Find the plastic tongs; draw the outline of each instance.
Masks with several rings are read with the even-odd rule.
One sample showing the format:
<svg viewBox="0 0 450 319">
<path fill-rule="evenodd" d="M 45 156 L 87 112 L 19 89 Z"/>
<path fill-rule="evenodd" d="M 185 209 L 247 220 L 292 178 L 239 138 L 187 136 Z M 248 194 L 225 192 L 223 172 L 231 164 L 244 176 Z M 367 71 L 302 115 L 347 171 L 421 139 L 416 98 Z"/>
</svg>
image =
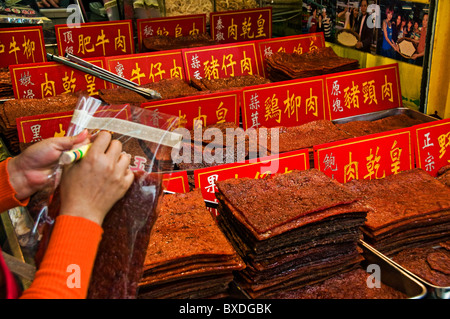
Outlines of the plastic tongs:
<svg viewBox="0 0 450 319">
<path fill-rule="evenodd" d="M 151 89 L 140 87 L 135 83 L 127 79 L 121 77 L 109 71 L 90 63 L 85 61 L 77 56 L 67 53 L 65 57 L 63 57 L 47 53 L 47 59 L 50 61 L 55 61 L 76 69 L 117 85 L 128 89 L 137 93 L 146 98 L 151 99 L 160 99 L 161 95 L 157 92 Z"/>
</svg>

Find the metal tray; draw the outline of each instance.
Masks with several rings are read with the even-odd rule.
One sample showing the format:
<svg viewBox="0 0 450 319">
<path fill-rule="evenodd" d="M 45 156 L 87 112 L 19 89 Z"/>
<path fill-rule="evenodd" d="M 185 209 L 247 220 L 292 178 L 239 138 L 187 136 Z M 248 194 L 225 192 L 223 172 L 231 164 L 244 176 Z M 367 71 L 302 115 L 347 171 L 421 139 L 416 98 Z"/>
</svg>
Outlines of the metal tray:
<svg viewBox="0 0 450 319">
<path fill-rule="evenodd" d="M 363 255 L 365 259 L 362 263 L 367 264 L 375 264 L 379 266 L 381 270 L 381 281 L 386 284 L 406 294 L 411 299 L 424 299 L 427 295 L 427 289 L 423 283 L 418 280 L 403 268 L 362 240 L 360 240 L 360 245 L 363 250 Z"/>
<path fill-rule="evenodd" d="M 396 108 L 385 110 L 353 116 L 343 118 L 334 120 L 331 122 L 338 124 L 346 123 L 353 121 L 372 121 L 391 116 L 403 114 L 407 115 L 411 118 L 421 120 L 424 122 L 430 122 L 438 120 L 433 117 L 418 111 L 408 108 L 404 107 Z"/>
</svg>

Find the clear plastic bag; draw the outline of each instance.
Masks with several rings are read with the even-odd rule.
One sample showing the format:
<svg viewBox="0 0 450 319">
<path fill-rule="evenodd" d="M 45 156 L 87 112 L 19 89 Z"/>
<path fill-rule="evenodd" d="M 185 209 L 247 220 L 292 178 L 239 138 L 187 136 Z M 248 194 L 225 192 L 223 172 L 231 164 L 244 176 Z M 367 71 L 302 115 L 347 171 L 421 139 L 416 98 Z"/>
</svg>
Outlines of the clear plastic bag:
<svg viewBox="0 0 450 319">
<path fill-rule="evenodd" d="M 106 105 L 93 97 L 81 97 L 75 110 L 72 119 L 67 135 L 72 137 L 87 128 L 93 136 L 102 130 L 110 131 L 114 139 L 121 140 L 123 147 L 123 151 L 131 156 L 130 168 L 134 171 L 134 182 L 123 198 L 116 203 L 106 216 L 102 226 L 104 231 L 99 247 L 92 275 L 88 294 L 88 298 L 114 299 L 136 298 L 139 280 L 142 274 L 142 268 L 148 244 L 151 229 L 157 216 L 159 199 L 162 192 L 162 172 L 172 170 L 171 150 L 180 146 L 181 135 L 171 131 L 177 126 L 178 118 L 153 111 L 129 105 L 122 105 L 118 106 Z M 59 213 L 59 191 L 57 187 L 51 195 L 43 234 L 36 257 L 37 265 L 44 254 L 50 234 L 53 221 Z"/>
</svg>

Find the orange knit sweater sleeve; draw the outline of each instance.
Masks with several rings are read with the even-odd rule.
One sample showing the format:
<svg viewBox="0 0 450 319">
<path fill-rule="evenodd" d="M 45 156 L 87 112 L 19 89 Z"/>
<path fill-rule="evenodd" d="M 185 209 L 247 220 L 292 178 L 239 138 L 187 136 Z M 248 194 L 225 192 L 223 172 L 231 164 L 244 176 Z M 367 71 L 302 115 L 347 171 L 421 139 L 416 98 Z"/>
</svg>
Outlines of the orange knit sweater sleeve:
<svg viewBox="0 0 450 319">
<path fill-rule="evenodd" d="M 28 289 L 23 292 L 21 298 L 36 299 L 45 298 L 56 299 L 71 298 L 69 299 L 85 298 L 87 294 L 89 282 L 96 256 L 98 247 L 103 231 L 101 226 L 87 219 L 73 216 L 60 215 L 56 218 L 49 244 L 44 257 L 32 283 Z M 15 192 L 9 181 L 9 176 L 6 168 L 8 159 L 0 163 L 0 213 L 8 209 L 18 206 L 25 206 L 29 200 L 19 201 L 15 198 Z"/>
</svg>

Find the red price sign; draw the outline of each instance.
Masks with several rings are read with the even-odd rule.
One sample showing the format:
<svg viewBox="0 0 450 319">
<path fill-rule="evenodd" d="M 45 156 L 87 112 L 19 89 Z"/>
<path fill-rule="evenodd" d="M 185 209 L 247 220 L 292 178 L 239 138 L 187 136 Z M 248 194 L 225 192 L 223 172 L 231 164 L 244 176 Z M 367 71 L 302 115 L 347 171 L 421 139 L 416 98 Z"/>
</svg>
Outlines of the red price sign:
<svg viewBox="0 0 450 319">
<path fill-rule="evenodd" d="M 16 119 L 19 141 L 22 143 L 30 143 L 39 141 L 48 138 L 65 136 L 71 120 L 72 119 L 73 111 L 69 111 L 67 112 L 63 112 L 22 117 Z"/>
<path fill-rule="evenodd" d="M 217 202 L 215 192 L 217 191 L 216 182 L 232 178 L 241 178 L 245 177 L 254 178 L 266 178 L 274 175 L 288 173 L 294 170 L 305 170 L 309 169 L 309 155 L 308 150 L 300 150 L 298 151 L 288 152 L 277 155 L 268 156 L 254 160 L 248 160 L 244 162 L 227 164 L 195 170 L 194 172 L 195 182 L 195 187 L 200 188 L 204 199 L 210 201 Z"/>
<path fill-rule="evenodd" d="M 140 19 L 137 20 L 137 26 L 139 49 L 142 53 L 142 44 L 144 39 L 150 37 L 158 35 L 159 36 L 167 36 L 176 38 L 178 37 L 206 33 L 206 14 L 198 14 L 194 15 L 188 15 L 158 18 Z"/>
<path fill-rule="evenodd" d="M 213 124 L 225 122 L 233 122 L 239 125 L 239 95 L 240 91 L 230 91 L 226 92 L 216 93 L 199 96 L 180 98 L 168 100 L 142 103 L 141 107 L 145 108 L 149 108 L 156 111 L 177 117 L 180 119 L 179 127 L 184 127 L 188 129 L 192 129 L 200 124 L 204 127 Z"/>
<path fill-rule="evenodd" d="M 305 53 L 321 48 L 325 47 L 325 42 L 323 32 L 319 33 L 314 33 L 274 38 L 266 39 L 257 41 L 256 43 L 259 55 L 262 57 L 264 67 L 263 70 L 265 77 L 266 71 L 266 59 L 273 54 L 278 52 L 293 53 L 301 54 Z"/>
<path fill-rule="evenodd" d="M 272 37 L 272 7 L 266 7 L 264 8 L 215 12 L 210 13 L 211 37 L 219 43 L 227 43 L 247 41 L 253 41 Z"/>
<path fill-rule="evenodd" d="M 176 172 L 164 174 L 163 175 L 163 181 L 162 181 L 164 188 L 168 191 L 178 193 L 185 193 L 189 192 L 189 188 L 187 172 L 185 171 L 180 171 Z"/>
<path fill-rule="evenodd" d="M 439 169 L 444 166 L 450 164 L 450 119 L 440 120 L 429 123 L 417 125 L 412 127 L 414 133 L 416 161 L 416 166 L 428 172 L 433 176 L 436 176 Z"/>
<path fill-rule="evenodd" d="M 263 75 L 261 60 L 256 50 L 256 44 L 253 42 L 246 42 L 246 43 L 218 45 L 196 48 L 182 49 L 183 58 L 186 74 L 188 80 L 205 78 L 210 79 L 228 78 L 232 76 L 249 75 Z"/>
<path fill-rule="evenodd" d="M 324 91 L 324 82 L 322 77 L 314 77 L 306 79 L 286 81 L 260 85 L 252 87 L 247 87 L 242 90 L 242 120 L 244 129 L 262 126 L 266 127 L 285 126 L 297 126 L 314 120 L 323 119 L 328 119 Z"/>
<path fill-rule="evenodd" d="M 65 93 L 73 93 L 79 91 L 84 90 L 91 96 L 98 94 L 98 90 L 108 88 L 107 82 L 91 75 L 64 65 L 54 62 L 45 62 L 41 63 L 14 65 L 10 66 L 10 72 L 15 98 L 39 99 L 51 96 L 54 96 Z M 85 59 L 86 61 L 103 68 L 105 63 L 102 58 L 93 58 L 89 59 Z"/>
<path fill-rule="evenodd" d="M 133 28 L 131 20 L 121 20 L 119 21 L 111 21 L 83 23 L 79 26 L 71 25 L 55 25 L 56 38 L 58 47 L 59 55 L 64 56 L 65 53 L 70 53 L 82 58 L 91 57 L 111 56 L 134 53 L 134 49 Z"/>
<path fill-rule="evenodd" d="M 329 75 L 325 75 L 326 94 L 328 101 L 328 105 L 332 120 L 389 109 L 400 107 L 402 106 L 402 97 L 400 87 L 400 82 L 398 64 L 392 64 L 383 66 L 369 68 Z"/>
<path fill-rule="evenodd" d="M 182 56 L 180 50 L 170 50 L 160 52 L 148 53 L 125 55 L 109 57 L 104 58 L 106 66 L 106 69 L 122 77 L 132 81 L 140 85 L 159 81 L 163 79 L 173 78 L 177 77 L 178 78 L 185 79 Z"/>
<path fill-rule="evenodd" d="M 412 145 L 412 133 L 410 128 L 405 129 L 395 130 L 389 132 L 365 136 L 361 138 L 353 138 L 342 141 L 330 143 L 314 146 L 314 157 L 315 167 L 337 181 L 344 183 L 354 179 L 377 179 L 403 171 L 414 168 L 413 152 Z"/>
<path fill-rule="evenodd" d="M 16 64 L 44 62 L 46 61 L 46 53 L 42 28 L 41 26 L 35 26 L 31 27 L 7 28 L 0 29 L 0 68 L 7 68 L 8 66 Z"/>
</svg>

